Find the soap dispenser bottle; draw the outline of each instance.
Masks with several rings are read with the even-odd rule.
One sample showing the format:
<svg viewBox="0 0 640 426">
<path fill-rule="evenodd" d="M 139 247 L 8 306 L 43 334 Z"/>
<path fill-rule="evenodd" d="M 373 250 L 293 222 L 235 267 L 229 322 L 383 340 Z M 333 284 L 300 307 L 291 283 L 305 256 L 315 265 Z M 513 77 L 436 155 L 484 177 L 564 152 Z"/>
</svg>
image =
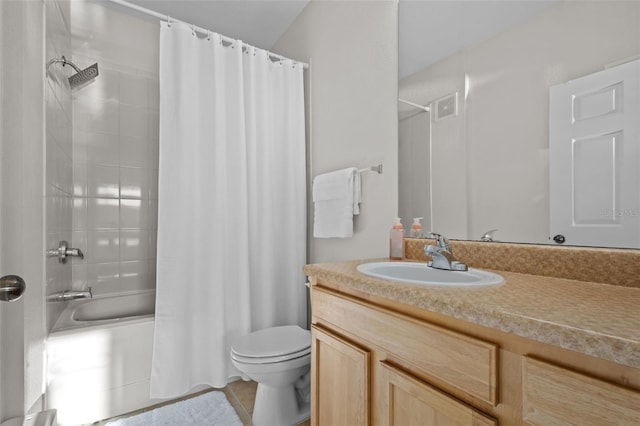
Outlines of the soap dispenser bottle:
<svg viewBox="0 0 640 426">
<path fill-rule="evenodd" d="M 413 238 L 422 238 L 423 236 L 423 231 L 421 222 L 420 222 L 423 218 L 424 217 L 420 217 L 416 218 L 413 218 L 413 223 L 411 227 L 410 233 L 410 237 Z"/>
<path fill-rule="evenodd" d="M 390 232 L 390 256 L 389 256 L 391 260 L 402 260 L 404 257 L 404 231 L 403 227 L 401 223 L 401 218 L 396 218 L 395 223 L 394 223 Z"/>
</svg>

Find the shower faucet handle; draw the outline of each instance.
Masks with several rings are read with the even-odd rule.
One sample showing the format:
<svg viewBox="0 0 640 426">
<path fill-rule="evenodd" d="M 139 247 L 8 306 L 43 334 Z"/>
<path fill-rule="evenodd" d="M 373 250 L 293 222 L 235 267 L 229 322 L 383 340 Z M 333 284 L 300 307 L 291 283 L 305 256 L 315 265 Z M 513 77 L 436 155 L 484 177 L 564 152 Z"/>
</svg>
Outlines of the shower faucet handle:
<svg viewBox="0 0 640 426">
<path fill-rule="evenodd" d="M 84 257 L 83 253 L 80 249 L 76 248 L 69 248 L 67 249 L 66 250 L 66 256 L 71 257 L 78 257 L 81 259 L 85 258 Z"/>
<path fill-rule="evenodd" d="M 76 248 L 69 248 L 69 243 L 66 241 L 60 241 L 58 248 L 50 249 L 46 252 L 47 257 L 57 257 L 59 262 L 65 264 L 67 260 L 67 257 L 78 257 L 83 260 L 84 254 L 80 249 Z"/>
</svg>

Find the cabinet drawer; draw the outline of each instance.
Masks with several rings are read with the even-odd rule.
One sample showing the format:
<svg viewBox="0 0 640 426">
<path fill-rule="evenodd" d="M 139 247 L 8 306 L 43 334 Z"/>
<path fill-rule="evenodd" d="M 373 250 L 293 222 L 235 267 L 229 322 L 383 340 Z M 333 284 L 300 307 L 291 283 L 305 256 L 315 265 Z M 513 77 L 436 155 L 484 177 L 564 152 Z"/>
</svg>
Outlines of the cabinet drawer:
<svg viewBox="0 0 640 426">
<path fill-rule="evenodd" d="M 523 361 L 523 400 L 522 415 L 526 424 L 537 425 L 640 425 L 640 393 L 591 377 L 531 358 L 525 357 Z"/>
<path fill-rule="evenodd" d="M 404 360 L 420 371 L 493 406 L 497 405 L 497 345 L 467 336 L 380 308 L 367 306 L 357 301 L 337 296 L 325 290 L 313 288 L 312 309 L 313 316 L 371 343 Z"/>
</svg>

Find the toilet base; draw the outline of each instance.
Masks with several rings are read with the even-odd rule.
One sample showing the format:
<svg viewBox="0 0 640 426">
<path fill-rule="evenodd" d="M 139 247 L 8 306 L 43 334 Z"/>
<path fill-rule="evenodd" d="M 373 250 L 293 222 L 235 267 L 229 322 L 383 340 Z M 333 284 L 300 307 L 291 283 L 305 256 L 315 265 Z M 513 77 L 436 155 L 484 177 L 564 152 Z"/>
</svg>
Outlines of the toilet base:
<svg viewBox="0 0 640 426">
<path fill-rule="evenodd" d="M 306 402 L 299 402 L 299 408 L 298 417 L 295 419 L 294 424 L 295 425 L 310 419 L 310 403 Z"/>
<path fill-rule="evenodd" d="M 262 383 L 258 383 L 255 402 L 253 411 L 252 422 L 254 426 L 293 426 L 309 418 L 310 408 L 309 403 L 298 401 L 295 388 L 293 384 L 288 386 L 280 387 L 274 387 L 266 385 Z"/>
</svg>

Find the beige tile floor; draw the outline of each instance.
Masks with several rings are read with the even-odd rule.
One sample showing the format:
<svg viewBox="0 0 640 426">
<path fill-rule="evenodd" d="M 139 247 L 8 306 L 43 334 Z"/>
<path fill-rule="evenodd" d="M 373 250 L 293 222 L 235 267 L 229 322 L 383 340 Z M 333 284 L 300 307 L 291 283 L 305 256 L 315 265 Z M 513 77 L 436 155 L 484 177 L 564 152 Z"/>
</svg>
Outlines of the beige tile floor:
<svg viewBox="0 0 640 426">
<path fill-rule="evenodd" d="M 228 384 L 223 390 L 233 408 L 234 408 L 244 426 L 251 426 L 251 420 L 257 387 L 257 383 L 253 381 L 244 381 L 240 380 Z"/>
<path fill-rule="evenodd" d="M 168 401 L 163 403 L 148 407 L 120 416 L 96 422 L 91 426 L 104 426 L 108 422 L 120 418 L 127 417 L 147 411 L 182 400 L 198 396 L 211 391 L 218 390 L 224 392 L 228 400 L 238 415 L 244 426 L 252 426 L 251 420 L 257 387 L 257 383 L 252 381 L 243 381 L 239 380 L 231 383 L 222 389 L 211 389 L 192 394 L 186 397 Z M 310 426 L 310 421 L 308 420 L 296 426 Z"/>
<path fill-rule="evenodd" d="M 253 408 L 257 387 L 257 383 L 252 381 L 237 381 L 231 383 L 225 388 L 223 390 L 229 401 L 242 421 L 244 426 L 251 426 L 251 417 L 253 413 Z M 310 420 L 298 424 L 297 426 L 310 426 Z"/>
</svg>

